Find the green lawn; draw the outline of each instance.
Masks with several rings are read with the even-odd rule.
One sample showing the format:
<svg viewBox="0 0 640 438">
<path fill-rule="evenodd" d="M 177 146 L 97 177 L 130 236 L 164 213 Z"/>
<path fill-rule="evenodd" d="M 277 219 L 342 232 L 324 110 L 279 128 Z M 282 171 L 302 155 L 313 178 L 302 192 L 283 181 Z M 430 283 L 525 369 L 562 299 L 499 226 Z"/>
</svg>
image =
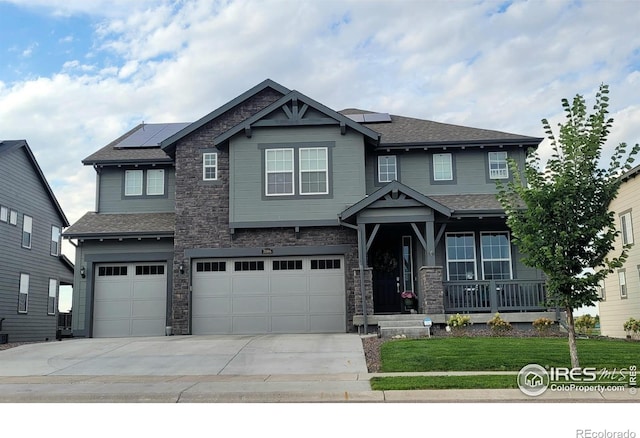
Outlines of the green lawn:
<svg viewBox="0 0 640 438">
<path fill-rule="evenodd" d="M 499 337 L 448 337 L 411 340 L 394 340 L 384 343 L 381 347 L 381 372 L 464 371 L 519 371 L 524 365 L 535 363 L 542 366 L 559 367 L 570 367 L 570 358 L 567 338 L 521 338 Z M 577 343 L 581 367 L 616 368 L 627 367 L 640 361 L 640 343 L 621 340 L 587 339 L 579 339 Z"/>
<path fill-rule="evenodd" d="M 414 340 L 393 340 L 384 343 L 381 348 L 381 372 L 473 371 L 518 371 L 527 364 L 538 364 L 544 367 L 571 367 L 567 338 L 454 337 Z M 371 380 L 371 385 L 374 390 L 440 389 L 518 388 L 515 375 L 479 375 L 477 376 L 416 376 L 376 377 Z M 610 371 L 637 365 L 640 360 L 640 343 L 621 340 L 595 339 L 579 339 L 578 350 L 581 367 L 594 367 L 598 370 L 605 368 Z"/>
</svg>

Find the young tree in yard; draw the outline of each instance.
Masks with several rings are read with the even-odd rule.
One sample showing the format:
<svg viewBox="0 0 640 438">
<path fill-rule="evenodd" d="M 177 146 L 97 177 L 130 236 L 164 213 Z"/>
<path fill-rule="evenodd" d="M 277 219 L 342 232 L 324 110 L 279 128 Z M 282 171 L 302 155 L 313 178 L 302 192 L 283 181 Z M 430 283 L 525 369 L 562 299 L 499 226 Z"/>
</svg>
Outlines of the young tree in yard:
<svg viewBox="0 0 640 438">
<path fill-rule="evenodd" d="M 576 343 L 573 310 L 584 305 L 589 306 L 599 300 L 597 288 L 606 275 L 621 267 L 627 256 L 628 246 L 623 247 L 619 254 L 610 257 L 617 234 L 614 212 L 609 211 L 610 202 L 616 197 L 621 182 L 618 176 L 630 167 L 640 147 L 636 144 L 628 154 L 626 144 L 622 143 L 614 149 L 608 168 L 604 170 L 600 165 L 601 154 L 614 119 L 608 118 L 608 85 L 601 85 L 597 94 L 593 113 L 588 115 L 584 98 L 577 94 L 571 103 L 566 99 L 561 100 L 567 120 L 559 125 L 559 136 L 555 135 L 547 119 L 541 120 L 554 152 L 543 168 L 537 151 L 526 161 L 524 172 L 526 181 L 515 178 L 508 185 L 498 185 L 498 198 L 506 212 L 507 220 L 516 244 L 525 255 L 523 262 L 544 272 L 547 278 L 548 304 L 558 306 L 566 311 L 570 354 L 572 367 L 580 368 Z M 510 165 L 514 175 L 520 175 L 516 163 L 512 161 Z"/>
</svg>

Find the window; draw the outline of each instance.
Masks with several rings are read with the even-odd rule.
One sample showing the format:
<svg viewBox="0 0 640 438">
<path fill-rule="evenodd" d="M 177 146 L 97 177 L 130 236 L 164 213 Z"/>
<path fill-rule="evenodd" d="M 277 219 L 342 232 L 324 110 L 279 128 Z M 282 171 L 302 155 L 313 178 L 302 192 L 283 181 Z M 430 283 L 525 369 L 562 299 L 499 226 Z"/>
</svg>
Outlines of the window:
<svg viewBox="0 0 640 438">
<path fill-rule="evenodd" d="M 280 195 L 294 195 L 294 184 L 293 180 L 294 176 L 294 149 L 269 149 L 265 151 L 266 190 L 265 192 L 267 196 Z"/>
<path fill-rule="evenodd" d="M 22 243 L 22 247 L 29 249 L 31 248 L 32 234 L 32 222 L 33 222 L 31 217 L 23 214 L 23 220 Z"/>
<path fill-rule="evenodd" d="M 13 225 L 17 225 L 18 216 L 18 212 L 14 210 L 10 210 L 9 221 L 10 224 Z"/>
<path fill-rule="evenodd" d="M 203 153 L 203 180 L 208 181 L 218 180 L 217 172 L 218 168 L 217 157 L 217 153 Z"/>
<path fill-rule="evenodd" d="M 390 156 L 378 156 L 378 182 L 390 182 L 397 179 L 397 160 L 395 154 Z"/>
<path fill-rule="evenodd" d="M 279 270 L 302 270 L 302 260 L 274 260 L 272 263 L 272 268 L 274 271 Z"/>
<path fill-rule="evenodd" d="M 147 178 L 146 195 L 164 195 L 164 169 L 151 169 L 147 171 Z"/>
<path fill-rule="evenodd" d="M 54 226 L 52 226 L 51 231 L 51 241 L 50 254 L 53 256 L 58 256 L 60 253 L 60 243 L 61 231 L 60 227 Z"/>
<path fill-rule="evenodd" d="M 452 157 L 451 153 L 446 153 L 442 154 L 433 154 L 433 179 L 436 181 L 448 181 L 453 180 Z"/>
<path fill-rule="evenodd" d="M 56 308 L 56 300 L 57 294 L 58 284 L 56 279 L 49 279 L 48 303 L 47 304 L 47 315 L 54 315 Z"/>
<path fill-rule="evenodd" d="M 319 259 L 315 260 L 311 260 L 311 270 L 327 270 L 340 269 L 341 265 L 340 259 Z"/>
<path fill-rule="evenodd" d="M 125 196 L 141 196 L 143 193 L 143 170 L 125 170 Z"/>
<path fill-rule="evenodd" d="M 137 265 L 136 268 L 136 274 L 137 276 L 160 275 L 164 275 L 164 265 Z"/>
<path fill-rule="evenodd" d="M 98 276 L 127 276 L 127 266 L 103 266 L 98 268 Z"/>
<path fill-rule="evenodd" d="M 236 261 L 234 267 L 236 271 L 264 271 L 264 261 Z"/>
<path fill-rule="evenodd" d="M 618 275 L 620 291 L 620 296 L 623 300 L 627 298 L 627 295 L 626 274 L 624 270 L 620 270 L 619 272 L 618 270 Z"/>
<path fill-rule="evenodd" d="M 481 233 L 481 249 L 483 272 L 483 277 L 485 280 L 498 279 L 503 280 L 512 278 L 511 263 L 511 256 L 509 236 L 508 232 L 492 232 L 490 233 Z"/>
<path fill-rule="evenodd" d="M 632 221 L 631 212 L 628 212 L 620 215 L 620 219 L 622 238 L 623 245 L 633 244 L 634 242 Z"/>
<path fill-rule="evenodd" d="M 474 233 L 448 233 L 446 237 L 446 250 L 448 278 L 451 281 L 476 280 L 476 275 L 475 238 Z"/>
<path fill-rule="evenodd" d="M 28 307 L 29 282 L 30 278 L 29 274 L 21 274 L 20 277 L 19 293 L 18 306 L 18 313 L 27 313 Z"/>
<path fill-rule="evenodd" d="M 196 272 L 226 272 L 226 262 L 222 261 L 212 261 L 210 262 L 196 262 Z"/>
<path fill-rule="evenodd" d="M 4 222 L 8 222 L 8 218 L 9 214 L 8 208 L 4 206 L 0 206 L 0 221 Z"/>
<path fill-rule="evenodd" d="M 603 280 L 601 280 L 598 286 L 598 295 L 601 300 L 604 301 L 606 300 L 606 296 L 605 281 Z M 639 272 L 640 274 L 640 264 L 638 267 Z"/>
<path fill-rule="evenodd" d="M 328 194 L 328 169 L 327 148 L 301 148 L 299 157 L 300 173 L 300 194 Z"/>
<path fill-rule="evenodd" d="M 489 168 L 489 175 L 490 179 L 508 179 L 509 177 L 507 158 L 507 152 L 488 152 Z"/>
</svg>

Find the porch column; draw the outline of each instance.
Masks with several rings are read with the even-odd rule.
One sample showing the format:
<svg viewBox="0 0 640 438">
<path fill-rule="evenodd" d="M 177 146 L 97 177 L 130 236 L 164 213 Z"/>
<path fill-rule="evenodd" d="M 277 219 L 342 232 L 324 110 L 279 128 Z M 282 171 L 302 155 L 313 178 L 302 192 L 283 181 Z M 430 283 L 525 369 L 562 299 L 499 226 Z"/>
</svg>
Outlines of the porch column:
<svg viewBox="0 0 640 438">
<path fill-rule="evenodd" d="M 419 279 L 423 294 L 423 313 L 428 314 L 444 314 L 444 298 L 443 273 L 443 268 L 439 266 L 422 266 L 419 271 Z"/>
<path fill-rule="evenodd" d="M 372 271 L 372 268 L 365 268 L 363 277 L 361 281 L 360 269 L 353 269 L 353 281 L 355 297 L 355 305 L 356 313 L 361 312 L 365 309 L 363 306 L 363 295 L 366 303 L 366 313 L 363 316 L 374 314 L 373 305 Z M 364 286 L 364 292 L 363 294 L 362 285 Z"/>
<path fill-rule="evenodd" d="M 435 233 L 434 222 L 433 218 L 426 220 L 425 229 L 425 237 L 427 245 L 425 262 L 427 266 L 435 266 Z"/>
</svg>

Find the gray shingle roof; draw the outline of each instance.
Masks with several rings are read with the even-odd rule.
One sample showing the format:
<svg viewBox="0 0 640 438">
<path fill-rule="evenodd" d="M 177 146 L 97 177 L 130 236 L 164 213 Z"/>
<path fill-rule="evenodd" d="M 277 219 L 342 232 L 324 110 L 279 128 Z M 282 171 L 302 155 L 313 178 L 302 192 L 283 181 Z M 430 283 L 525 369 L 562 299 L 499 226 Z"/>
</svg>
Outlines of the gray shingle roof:
<svg viewBox="0 0 640 438">
<path fill-rule="evenodd" d="M 543 139 L 532 137 L 492 130 L 482 129 L 425 120 L 395 115 L 391 115 L 391 122 L 375 123 L 367 123 L 366 126 L 381 134 L 380 146 L 391 145 L 421 145 L 454 144 L 518 143 L 538 145 Z M 350 108 L 338 112 L 345 114 L 371 113 L 371 111 Z"/>
<path fill-rule="evenodd" d="M 174 234 L 175 226 L 175 213 L 146 213 L 124 214 L 100 214 L 93 212 L 88 212 L 74 224 L 63 233 L 66 238 L 73 238 L 92 237 L 96 238 L 105 237 L 166 236 Z"/>
<path fill-rule="evenodd" d="M 483 211 L 503 211 L 502 207 L 495 194 L 463 194 L 459 195 L 430 195 L 429 197 L 435 201 L 453 210 L 454 214 L 466 211 L 472 212 Z"/>
</svg>

